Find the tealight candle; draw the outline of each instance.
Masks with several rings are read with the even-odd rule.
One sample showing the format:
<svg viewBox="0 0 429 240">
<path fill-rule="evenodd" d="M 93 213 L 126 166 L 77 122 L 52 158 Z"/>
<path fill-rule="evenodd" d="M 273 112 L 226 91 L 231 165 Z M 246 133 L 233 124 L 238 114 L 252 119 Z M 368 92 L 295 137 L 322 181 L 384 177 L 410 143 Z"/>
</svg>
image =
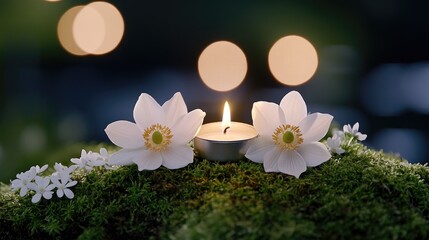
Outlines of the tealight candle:
<svg viewBox="0 0 429 240">
<path fill-rule="evenodd" d="M 252 126 L 248 124 L 237 122 L 231 122 L 229 106 L 227 102 L 225 104 L 222 122 L 215 122 L 202 125 L 200 130 L 194 140 L 194 145 L 197 152 L 200 157 L 205 158 L 209 160 L 222 162 L 238 160 L 244 158 L 244 152 L 246 149 L 247 143 L 258 136 L 256 129 Z"/>
</svg>

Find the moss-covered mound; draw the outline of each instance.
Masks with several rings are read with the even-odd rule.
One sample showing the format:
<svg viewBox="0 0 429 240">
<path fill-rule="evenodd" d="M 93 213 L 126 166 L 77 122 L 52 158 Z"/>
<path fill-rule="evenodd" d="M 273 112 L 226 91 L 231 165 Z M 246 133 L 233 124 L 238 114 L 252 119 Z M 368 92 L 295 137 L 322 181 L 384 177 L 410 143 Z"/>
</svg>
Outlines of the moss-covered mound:
<svg viewBox="0 0 429 240">
<path fill-rule="evenodd" d="M 279 173 L 265 173 L 262 165 L 248 161 L 220 164 L 196 159 L 194 163 L 185 168 L 177 170 L 160 169 L 153 171 L 138 172 L 135 166 L 124 167 L 113 171 L 99 169 L 87 175 L 75 175 L 81 182 L 74 188 L 75 198 L 71 200 L 54 198 L 48 201 L 44 200 L 37 204 L 31 204 L 31 196 L 20 198 L 4 185 L 0 188 L 0 239 L 196 239 L 423 239 L 429 239 L 429 168 L 421 165 L 412 165 L 392 156 L 370 150 L 359 144 L 352 144 L 343 156 L 335 156 L 325 164 L 307 171 L 299 179 Z"/>
</svg>

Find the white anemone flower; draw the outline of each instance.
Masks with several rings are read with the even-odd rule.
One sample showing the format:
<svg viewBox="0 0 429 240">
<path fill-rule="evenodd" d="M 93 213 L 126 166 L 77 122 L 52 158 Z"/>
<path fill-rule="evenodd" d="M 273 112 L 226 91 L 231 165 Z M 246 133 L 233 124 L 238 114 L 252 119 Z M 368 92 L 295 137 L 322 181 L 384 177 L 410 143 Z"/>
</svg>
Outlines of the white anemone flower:
<svg viewBox="0 0 429 240">
<path fill-rule="evenodd" d="M 359 132 L 359 122 L 356 122 L 353 126 L 352 128 L 350 124 L 348 124 L 343 126 L 343 129 L 344 133 L 348 133 L 355 137 L 360 141 L 364 141 L 367 137 L 367 135 Z"/>
<path fill-rule="evenodd" d="M 146 170 L 153 170 L 158 168 L 162 165 L 170 169 L 175 169 L 184 167 L 193 162 L 194 155 L 193 149 L 187 144 L 195 137 L 201 126 L 206 113 L 199 109 L 194 110 L 188 113 L 186 105 L 181 94 L 177 93 L 170 99 L 161 106 L 148 94 L 142 93 L 139 98 L 135 106 L 133 114 L 136 123 L 122 120 L 111 123 L 106 127 L 105 131 L 111 141 L 122 149 L 110 156 L 110 163 L 116 165 L 126 165 L 137 164 L 139 171 Z"/>
<path fill-rule="evenodd" d="M 32 198 L 32 203 L 36 203 L 40 201 L 42 197 L 46 199 L 51 199 L 53 194 L 52 190 L 56 187 L 52 184 L 50 184 L 51 179 L 49 178 L 51 177 L 44 177 L 36 176 L 35 178 L 35 182 L 29 183 L 29 187 L 30 189 L 35 191 L 35 195 Z"/>
<path fill-rule="evenodd" d="M 324 144 L 318 142 L 326 135 L 333 117 L 328 114 L 314 113 L 307 116 L 307 107 L 301 95 L 297 91 L 292 91 L 285 95 L 279 105 L 272 103 L 263 101 L 254 103 L 252 110 L 253 125 L 259 133 L 259 137 L 251 144 L 247 151 L 245 156 L 254 162 L 263 163 L 266 172 L 280 172 L 295 176 L 297 178 L 309 167 L 317 166 L 330 159 L 331 155 Z"/>
<path fill-rule="evenodd" d="M 20 196 L 22 197 L 26 195 L 29 190 L 29 184 L 33 181 L 37 174 L 36 170 L 35 168 L 31 168 L 31 169 L 25 172 L 22 172 L 16 175 L 17 179 L 13 180 L 11 183 L 11 187 L 13 191 L 21 190 L 20 191 Z"/>
</svg>

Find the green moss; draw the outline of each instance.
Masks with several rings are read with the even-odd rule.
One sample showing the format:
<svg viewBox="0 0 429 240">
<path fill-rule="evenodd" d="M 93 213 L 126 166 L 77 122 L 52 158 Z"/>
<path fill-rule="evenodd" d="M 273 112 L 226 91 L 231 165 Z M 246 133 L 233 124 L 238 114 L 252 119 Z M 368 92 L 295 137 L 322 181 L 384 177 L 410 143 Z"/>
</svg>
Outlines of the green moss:
<svg viewBox="0 0 429 240">
<path fill-rule="evenodd" d="M 196 159 L 194 163 L 182 169 L 170 170 L 163 167 L 157 170 L 139 172 L 136 166 L 122 167 L 114 171 L 98 169 L 88 174 L 75 174 L 81 182 L 73 189 L 76 197 L 71 200 L 54 198 L 48 201 L 44 200 L 37 204 L 31 204 L 31 196 L 20 198 L 5 185 L 0 185 L 0 236 L 4 239 L 116 239 L 120 238 L 143 239 L 375 239 L 429 239 L 429 168 L 423 165 L 407 163 L 399 158 L 371 150 L 358 143 L 353 143 L 342 156 L 335 155 L 331 160 L 318 167 L 308 169 L 299 179 L 279 173 L 265 173 L 262 165 L 247 160 L 222 164 Z"/>
</svg>

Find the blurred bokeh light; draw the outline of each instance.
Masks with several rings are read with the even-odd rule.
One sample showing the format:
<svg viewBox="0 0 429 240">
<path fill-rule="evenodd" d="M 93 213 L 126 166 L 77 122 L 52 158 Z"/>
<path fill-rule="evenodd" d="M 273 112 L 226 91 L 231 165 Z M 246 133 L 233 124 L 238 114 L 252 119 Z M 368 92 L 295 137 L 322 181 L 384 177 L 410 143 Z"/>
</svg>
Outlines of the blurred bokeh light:
<svg viewBox="0 0 429 240">
<path fill-rule="evenodd" d="M 247 63 L 245 53 L 236 45 L 227 41 L 218 41 L 207 46 L 202 52 L 198 60 L 198 68 L 200 76 L 204 83 L 210 88 L 216 91 L 229 91 L 239 86 L 246 76 L 247 70 Z"/>
<path fill-rule="evenodd" d="M 64 13 L 59 21 L 57 29 L 58 35 L 59 40 L 64 49 L 72 54 L 80 56 L 86 55 L 88 54 L 87 52 L 82 50 L 76 43 L 74 39 L 73 30 L 73 24 L 76 16 L 84 6 L 75 6 Z"/>
<path fill-rule="evenodd" d="M 95 53 L 99 47 L 103 44 L 107 30 L 104 18 L 97 10 L 89 5 L 86 5 L 77 13 L 73 22 L 72 28 L 73 38 L 80 49 L 88 53 Z"/>
<path fill-rule="evenodd" d="M 64 49 L 72 54 L 80 56 L 88 55 L 89 54 L 100 55 L 108 53 L 115 49 L 122 39 L 124 32 L 124 21 L 120 12 L 116 7 L 109 3 L 97 1 L 84 6 L 76 6 L 71 8 L 65 12 L 59 21 L 57 29 L 59 40 Z"/>
<path fill-rule="evenodd" d="M 98 55 L 105 54 L 115 49 L 120 42 L 123 36 L 124 32 L 124 21 L 121 14 L 118 9 L 111 4 L 110 3 L 98 1 L 99 2 L 93 2 L 87 5 L 94 9 L 102 16 L 106 30 L 104 36 L 103 41 L 100 45 L 92 54 L 96 54 Z"/>
<path fill-rule="evenodd" d="M 316 50 L 310 42 L 301 36 L 287 36 L 276 41 L 270 50 L 268 56 L 269 67 L 272 73 L 277 80 L 285 85 L 294 86 L 300 85 L 308 81 L 315 74 L 318 64 L 318 58 Z"/>
</svg>

